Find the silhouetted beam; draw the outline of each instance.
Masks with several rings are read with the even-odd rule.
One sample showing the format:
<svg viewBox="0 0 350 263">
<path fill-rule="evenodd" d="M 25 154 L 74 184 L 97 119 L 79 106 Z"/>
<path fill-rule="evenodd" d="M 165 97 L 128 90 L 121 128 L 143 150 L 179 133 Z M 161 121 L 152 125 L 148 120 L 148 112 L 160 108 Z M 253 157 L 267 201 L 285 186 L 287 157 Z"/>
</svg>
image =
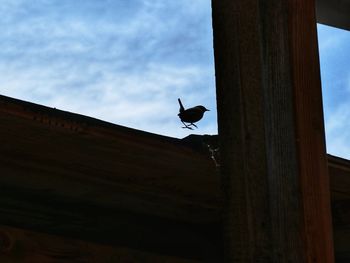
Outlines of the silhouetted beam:
<svg viewBox="0 0 350 263">
<path fill-rule="evenodd" d="M 115 244 L 156 253 L 183 256 L 189 258 L 220 258 L 220 220 L 221 204 L 219 180 L 214 163 L 208 154 L 200 153 L 184 144 L 182 140 L 143 132 L 115 125 L 87 117 L 0 96 L 0 224 L 15 226 L 38 231 L 110 244 Z"/>
<path fill-rule="evenodd" d="M 316 6 L 317 22 L 331 26 L 348 30 L 350 30 L 350 0 L 316 0 Z"/>
<path fill-rule="evenodd" d="M 198 263 L 204 261 L 199 261 L 176 257 L 167 256 L 141 251 L 120 246 L 114 246 L 102 245 L 71 238 L 65 238 L 58 236 L 45 234 L 18 228 L 14 228 L 5 226 L 0 226 L 0 239 L 1 243 L 0 252 L 0 262 L 97 262 L 101 263 L 114 262 L 144 262 L 161 263 L 165 262 L 172 263 Z"/>
</svg>

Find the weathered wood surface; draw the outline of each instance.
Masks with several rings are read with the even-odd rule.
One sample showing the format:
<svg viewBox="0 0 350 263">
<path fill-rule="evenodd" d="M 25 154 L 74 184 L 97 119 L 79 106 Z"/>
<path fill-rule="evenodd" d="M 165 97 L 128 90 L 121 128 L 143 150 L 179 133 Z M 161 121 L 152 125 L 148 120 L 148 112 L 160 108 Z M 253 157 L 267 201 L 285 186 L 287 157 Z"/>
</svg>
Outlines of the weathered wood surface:
<svg viewBox="0 0 350 263">
<path fill-rule="evenodd" d="M 328 168 L 330 175 L 330 180 L 331 196 L 332 202 L 340 200 L 350 200 L 350 160 L 344 159 L 336 156 L 328 155 L 327 158 L 328 164 Z"/>
<path fill-rule="evenodd" d="M 205 215 L 216 214 L 219 196 L 207 196 L 207 192 L 215 192 L 219 194 L 215 166 L 210 160 L 210 156 L 201 155 L 184 144 L 178 139 L 151 134 L 107 123 L 90 118 L 28 103 L 13 100 L 0 96 L 0 118 L 1 123 L 0 138 L 1 147 L 0 152 L 1 178 L 2 184 L 14 185 L 44 193 L 48 192 L 55 194 L 54 189 L 59 189 L 58 194 L 66 194 L 96 203 L 101 202 L 105 205 L 114 204 L 141 212 L 151 211 L 162 216 L 204 222 L 212 219 L 202 216 L 201 211 L 205 211 Z M 153 198 L 162 199 L 168 206 L 168 211 L 154 206 Z M 126 198 L 135 196 L 135 200 L 126 200 L 121 198 L 124 193 Z M 193 189 L 192 185 L 198 186 Z"/>
<path fill-rule="evenodd" d="M 217 256 L 220 246 L 220 234 L 217 230 L 219 226 L 221 201 L 217 174 L 215 165 L 209 156 L 194 150 L 178 139 L 151 134 L 111 124 L 94 119 L 8 98 L 1 96 L 0 104 L 0 224 L 11 225 L 24 228 L 94 241 L 120 245 L 168 254 L 212 259 Z"/>
<path fill-rule="evenodd" d="M 260 70 L 261 60 L 258 23 L 259 13 L 257 1 L 230 1 L 212 0 L 213 17 L 214 47 L 218 120 L 218 128 L 220 136 L 220 148 L 223 188 L 225 192 L 224 215 L 225 253 L 226 262 L 273 262 L 271 255 L 270 224 L 268 197 L 267 184 L 267 174 L 265 154 L 265 135 L 262 128 L 264 126 L 262 98 L 262 90 L 258 88 L 261 84 L 263 79 Z"/>
<path fill-rule="evenodd" d="M 205 153 L 200 153 L 203 141 L 198 137 L 182 140 L 149 134 L 109 124 L 85 117 L 2 97 L 0 97 L 0 164 L 0 223 L 87 241 L 124 247 L 161 254 L 202 259 L 207 258 L 209 262 L 220 262 L 222 241 L 220 177 L 209 173 L 216 174 L 214 162 Z M 346 262 L 350 257 L 350 161 L 328 155 L 333 217 L 335 249 L 337 262 Z M 152 175 L 149 169 L 157 169 L 148 166 L 141 172 L 135 165 L 123 170 L 117 167 L 122 161 L 131 158 L 140 158 L 140 150 L 148 158 L 146 153 L 151 149 L 152 157 L 158 150 L 162 152 L 171 149 L 171 162 L 183 161 L 181 167 L 171 171 L 164 165 Z M 105 166 L 99 166 L 97 160 L 102 159 Z M 124 156 L 115 163 L 115 156 Z M 127 180 L 124 173 L 134 176 Z M 127 146 L 131 140 L 133 147 Z M 56 125 L 48 124 L 54 120 Z M 148 182 L 147 178 L 155 178 Z M 117 149 L 122 144 L 124 148 Z M 110 167 L 115 167 L 117 173 Z"/>
<path fill-rule="evenodd" d="M 300 177 L 301 195 L 303 215 L 303 232 L 304 248 L 307 262 L 325 262 L 329 263 L 334 261 L 333 240 L 333 235 L 330 204 L 330 190 L 325 143 L 325 135 L 322 98 L 320 70 L 315 9 L 315 1 L 294 1 L 290 0 L 288 5 L 289 27 L 289 38 L 291 62 L 293 93 L 295 116 L 296 140 L 298 152 L 298 168 L 300 172 Z"/>
<path fill-rule="evenodd" d="M 335 27 L 340 28 L 347 30 L 350 30 L 350 0 L 336 0 L 338 1 L 330 0 L 316 0 L 317 22 L 320 23 Z"/>
<path fill-rule="evenodd" d="M 227 262 L 333 262 L 333 250 L 330 199 L 324 136 L 320 79 L 317 46 L 315 10 L 314 1 L 301 1 L 213 0 L 214 53 L 215 57 L 219 128 L 223 183 L 225 190 L 225 222 L 228 248 Z"/>
<path fill-rule="evenodd" d="M 334 233 L 334 242 L 335 258 L 337 263 L 345 263 L 350 262 L 350 160 L 343 159 L 335 156 L 328 155 L 328 166 L 330 177 L 331 196 L 332 206 L 333 231 Z"/>
<path fill-rule="evenodd" d="M 104 263 L 199 263 L 200 261 L 186 259 L 175 257 L 154 254 L 142 251 L 135 250 L 125 247 L 120 247 L 94 244 L 84 241 L 74 239 L 64 238 L 57 236 L 44 234 L 26 230 L 4 226 L 0 226 L 0 263 L 65 263 L 69 262 Z"/>
</svg>

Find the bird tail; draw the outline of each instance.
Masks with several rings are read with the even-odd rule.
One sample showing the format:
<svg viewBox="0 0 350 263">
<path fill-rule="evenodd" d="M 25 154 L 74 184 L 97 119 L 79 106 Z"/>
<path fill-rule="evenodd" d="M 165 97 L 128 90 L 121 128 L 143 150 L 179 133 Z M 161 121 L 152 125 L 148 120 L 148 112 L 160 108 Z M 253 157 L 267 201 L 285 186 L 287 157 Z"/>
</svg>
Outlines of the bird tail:
<svg viewBox="0 0 350 263">
<path fill-rule="evenodd" d="M 180 113 L 184 111 L 185 111 L 185 109 L 179 97 L 178 100 L 180 107 Z"/>
</svg>

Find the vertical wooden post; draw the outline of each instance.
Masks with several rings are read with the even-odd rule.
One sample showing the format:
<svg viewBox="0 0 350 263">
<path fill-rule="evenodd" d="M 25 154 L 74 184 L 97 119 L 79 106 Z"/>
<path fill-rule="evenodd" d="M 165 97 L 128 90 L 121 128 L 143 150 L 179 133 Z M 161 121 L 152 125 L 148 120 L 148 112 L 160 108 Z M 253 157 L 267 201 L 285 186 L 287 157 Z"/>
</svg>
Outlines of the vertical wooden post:
<svg viewBox="0 0 350 263">
<path fill-rule="evenodd" d="M 333 262 L 333 251 L 329 187 L 325 148 L 323 118 L 314 1 L 276 0 L 212 0 L 218 115 L 219 132 L 221 143 L 223 185 L 226 197 L 225 212 L 226 258 L 228 262 Z"/>
<path fill-rule="evenodd" d="M 308 262 L 333 262 L 333 246 L 331 221 L 329 180 L 325 144 L 324 124 L 320 74 L 319 55 L 318 50 L 315 5 L 315 1 L 289 1 L 289 23 L 291 58 L 294 97 L 295 97 L 296 134 L 298 150 L 298 158 L 300 169 L 300 181 L 304 214 L 303 218 L 304 222 L 304 231 Z"/>
</svg>

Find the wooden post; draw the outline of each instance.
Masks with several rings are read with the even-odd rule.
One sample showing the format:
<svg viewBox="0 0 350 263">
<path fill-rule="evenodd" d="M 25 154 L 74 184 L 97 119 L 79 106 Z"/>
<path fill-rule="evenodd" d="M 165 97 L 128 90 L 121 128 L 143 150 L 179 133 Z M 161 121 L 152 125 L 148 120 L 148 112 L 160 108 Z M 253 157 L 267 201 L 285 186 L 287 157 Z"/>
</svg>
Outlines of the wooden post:
<svg viewBox="0 0 350 263">
<path fill-rule="evenodd" d="M 219 132 L 221 144 L 223 185 L 226 199 L 224 217 L 227 262 L 333 262 L 333 249 L 330 204 L 329 181 L 327 169 L 318 55 L 314 1 L 276 0 L 259 1 L 255 0 L 212 0 L 213 16 L 214 42 Z"/>
</svg>

